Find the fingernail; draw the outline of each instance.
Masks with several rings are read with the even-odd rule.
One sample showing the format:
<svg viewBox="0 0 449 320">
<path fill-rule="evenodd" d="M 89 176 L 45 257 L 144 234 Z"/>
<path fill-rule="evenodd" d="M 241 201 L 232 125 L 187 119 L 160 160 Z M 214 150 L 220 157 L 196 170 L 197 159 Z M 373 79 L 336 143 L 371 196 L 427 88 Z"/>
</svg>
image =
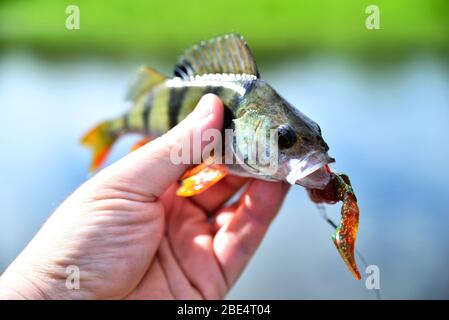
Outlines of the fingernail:
<svg viewBox="0 0 449 320">
<path fill-rule="evenodd" d="M 204 95 L 198 103 L 197 107 L 195 109 L 195 116 L 200 119 L 205 119 L 209 117 L 212 113 L 212 109 L 213 103 L 210 96 L 208 95 Z"/>
</svg>

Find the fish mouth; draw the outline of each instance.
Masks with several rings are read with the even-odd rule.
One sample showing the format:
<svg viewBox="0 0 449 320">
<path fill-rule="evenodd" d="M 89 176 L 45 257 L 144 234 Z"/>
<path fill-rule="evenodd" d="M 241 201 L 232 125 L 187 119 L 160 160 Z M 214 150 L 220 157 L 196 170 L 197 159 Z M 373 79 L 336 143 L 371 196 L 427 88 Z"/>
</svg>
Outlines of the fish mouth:
<svg viewBox="0 0 449 320">
<path fill-rule="evenodd" d="M 329 182 L 331 177 L 325 165 L 336 161 L 333 158 L 329 157 L 327 153 L 318 151 L 314 151 L 299 159 L 290 159 L 288 162 L 289 172 L 285 179 L 291 184 L 297 184 L 307 188 L 314 188 L 323 189 Z"/>
</svg>

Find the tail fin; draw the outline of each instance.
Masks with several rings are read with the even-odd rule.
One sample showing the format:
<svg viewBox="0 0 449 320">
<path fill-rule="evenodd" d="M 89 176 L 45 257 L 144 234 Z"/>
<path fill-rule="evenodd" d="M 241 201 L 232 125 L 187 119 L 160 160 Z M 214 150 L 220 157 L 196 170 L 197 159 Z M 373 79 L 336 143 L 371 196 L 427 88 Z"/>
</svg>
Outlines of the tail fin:
<svg viewBox="0 0 449 320">
<path fill-rule="evenodd" d="M 97 170 L 104 162 L 113 144 L 117 140 L 117 135 L 113 134 L 110 128 L 111 126 L 110 121 L 106 121 L 101 123 L 97 126 L 85 134 L 81 140 L 81 144 L 87 147 L 92 149 L 92 159 L 90 167 L 90 171 L 93 172 Z"/>
</svg>

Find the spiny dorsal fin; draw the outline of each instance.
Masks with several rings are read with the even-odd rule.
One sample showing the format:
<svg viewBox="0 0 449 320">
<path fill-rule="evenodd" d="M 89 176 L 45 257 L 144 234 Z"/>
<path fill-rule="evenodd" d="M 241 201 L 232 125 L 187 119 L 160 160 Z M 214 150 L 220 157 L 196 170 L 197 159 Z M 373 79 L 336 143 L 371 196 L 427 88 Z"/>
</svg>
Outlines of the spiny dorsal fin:
<svg viewBox="0 0 449 320">
<path fill-rule="evenodd" d="M 168 77 L 151 68 L 146 66 L 140 66 L 138 73 L 137 78 L 134 82 L 130 87 L 126 95 L 126 100 L 130 101 L 134 101 L 138 99 L 142 94 L 146 93 L 149 89 L 158 84 L 162 82 Z"/>
<path fill-rule="evenodd" d="M 174 75 L 186 79 L 198 75 L 219 73 L 224 74 L 250 74 L 259 77 L 257 67 L 251 52 L 242 36 L 238 34 L 232 33 L 223 36 L 217 37 L 194 46 L 186 51 L 179 61 L 174 70 Z"/>
</svg>

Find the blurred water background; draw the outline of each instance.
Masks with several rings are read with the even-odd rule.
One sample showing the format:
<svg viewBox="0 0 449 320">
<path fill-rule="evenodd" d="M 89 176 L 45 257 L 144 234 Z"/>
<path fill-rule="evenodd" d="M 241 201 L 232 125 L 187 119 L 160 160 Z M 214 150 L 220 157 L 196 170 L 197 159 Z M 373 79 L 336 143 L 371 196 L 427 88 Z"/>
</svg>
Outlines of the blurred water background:
<svg viewBox="0 0 449 320">
<path fill-rule="evenodd" d="M 449 115 L 448 6 L 444 1 L 396 2 L 377 1 L 381 9 L 382 30 L 365 30 L 364 25 L 366 1 L 322 1 L 286 1 L 287 5 L 268 1 L 254 2 L 238 7 L 235 1 L 226 1 L 221 5 L 204 3 L 193 7 L 181 2 L 111 2 L 105 7 L 85 1 L 56 2 L 48 1 L 6 1 L 0 5 L 0 173 L 0 271 L 6 267 L 30 240 L 51 212 L 86 179 L 90 153 L 78 144 L 79 136 L 101 119 L 116 116 L 128 108 L 123 96 L 139 65 L 145 63 L 169 74 L 177 57 L 185 47 L 199 40 L 230 31 L 239 31 L 246 37 L 256 57 L 261 75 L 289 101 L 319 124 L 337 162 L 333 168 L 350 174 L 361 209 L 358 248 L 370 263 L 380 267 L 382 297 L 387 298 L 449 298 L 449 246 L 447 197 L 449 193 L 447 161 L 449 157 Z M 330 238 L 332 230 L 320 216 L 302 188 L 292 188 L 282 209 L 254 258 L 228 298 L 340 298 L 373 299 L 375 293 L 366 289 L 363 282 L 356 282 L 343 264 Z M 66 4 L 79 4 L 81 12 L 81 30 L 67 31 L 64 26 Z M 111 162 L 126 154 L 138 137 L 130 136 L 119 141 L 110 158 Z M 339 216 L 339 206 L 326 208 L 335 221 Z"/>
</svg>

